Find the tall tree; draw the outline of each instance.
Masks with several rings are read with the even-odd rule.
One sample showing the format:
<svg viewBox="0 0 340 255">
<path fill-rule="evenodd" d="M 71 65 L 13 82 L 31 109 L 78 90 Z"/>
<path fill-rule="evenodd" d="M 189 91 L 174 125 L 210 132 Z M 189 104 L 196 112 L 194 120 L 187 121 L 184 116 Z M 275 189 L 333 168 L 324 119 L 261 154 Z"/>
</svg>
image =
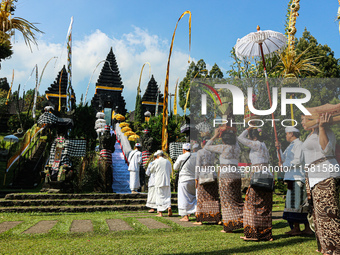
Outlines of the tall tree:
<svg viewBox="0 0 340 255">
<path fill-rule="evenodd" d="M 143 122 L 143 118 L 142 105 L 142 101 L 140 93 L 137 93 L 135 106 L 134 121 L 141 123 Z"/>
<path fill-rule="evenodd" d="M 340 72 L 339 59 L 334 58 L 334 53 L 328 45 L 322 45 L 317 42 L 316 38 L 312 36 L 310 32 L 305 28 L 302 36 L 297 42 L 296 49 L 298 54 L 304 51 L 309 47 L 309 51 L 305 54 L 307 58 L 317 57 L 315 66 L 321 71 L 319 73 L 315 74 L 304 75 L 303 77 L 307 77 L 330 78 L 340 78 Z"/>
<path fill-rule="evenodd" d="M 218 79 L 222 79 L 223 77 L 223 73 L 220 69 L 218 65 L 215 63 L 209 73 L 209 78 Z"/>
<path fill-rule="evenodd" d="M 15 8 L 14 2 L 17 0 L 2 0 L 0 8 L 0 54 L 5 54 L 0 56 L 0 61 L 12 55 L 10 37 L 14 34 L 16 30 L 20 32 L 23 36 L 25 43 L 31 48 L 31 44 L 37 44 L 35 32 L 44 33 L 37 28 L 34 24 L 21 17 L 13 17 L 14 12 L 16 7 Z"/>
</svg>

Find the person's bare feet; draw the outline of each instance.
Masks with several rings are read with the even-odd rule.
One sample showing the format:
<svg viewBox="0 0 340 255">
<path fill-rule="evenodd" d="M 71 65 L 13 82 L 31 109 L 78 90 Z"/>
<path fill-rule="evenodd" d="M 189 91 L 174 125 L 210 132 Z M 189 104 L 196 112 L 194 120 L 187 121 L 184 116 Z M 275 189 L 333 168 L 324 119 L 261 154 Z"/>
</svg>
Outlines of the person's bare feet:
<svg viewBox="0 0 340 255">
<path fill-rule="evenodd" d="M 219 231 L 222 233 L 226 233 L 227 232 L 223 230 Z"/>
<path fill-rule="evenodd" d="M 153 209 L 151 209 L 147 212 L 150 213 L 154 213 L 156 211 Z"/>
<path fill-rule="evenodd" d="M 172 210 L 171 208 L 168 208 L 168 217 L 171 217 L 173 215 Z"/>
<path fill-rule="evenodd" d="M 306 229 L 300 232 L 304 235 L 310 235 L 310 236 L 314 235 L 314 233 L 311 229 L 307 230 Z"/>
<path fill-rule="evenodd" d="M 248 238 L 244 236 L 241 236 L 240 238 L 246 241 L 259 241 L 259 239 L 255 238 Z"/>
<path fill-rule="evenodd" d="M 293 229 L 293 230 L 286 232 L 284 233 L 291 236 L 293 236 L 301 235 L 303 233 L 301 231 Z"/>
<path fill-rule="evenodd" d="M 204 223 L 200 222 L 195 222 L 192 224 L 197 225 L 202 225 Z"/>
<path fill-rule="evenodd" d="M 189 221 L 189 217 L 187 215 L 185 216 L 184 217 L 179 220 L 182 221 L 188 222 Z"/>
<path fill-rule="evenodd" d="M 162 215 L 163 217 L 162 212 L 157 212 L 159 213 L 155 216 L 160 217 L 162 217 Z"/>
</svg>

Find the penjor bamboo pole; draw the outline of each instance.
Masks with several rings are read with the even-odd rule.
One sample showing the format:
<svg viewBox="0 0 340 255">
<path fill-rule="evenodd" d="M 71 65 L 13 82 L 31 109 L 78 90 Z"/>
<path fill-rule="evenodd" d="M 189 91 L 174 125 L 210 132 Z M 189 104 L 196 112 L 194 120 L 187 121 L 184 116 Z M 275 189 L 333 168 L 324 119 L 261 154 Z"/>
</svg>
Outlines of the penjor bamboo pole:
<svg viewBox="0 0 340 255">
<path fill-rule="evenodd" d="M 175 35 L 178 23 L 184 15 L 189 14 L 189 50 L 190 52 L 191 42 L 191 12 L 189 11 L 185 11 L 180 17 L 177 22 L 176 25 L 172 38 L 169 54 L 167 66 L 166 79 L 165 78 L 164 91 L 163 111 L 162 126 L 162 149 L 164 152 L 168 151 L 168 129 L 167 131 L 168 125 L 168 90 L 169 78 L 170 64 L 170 60 L 172 52 Z M 190 55 L 189 57 L 189 62 L 190 60 Z"/>
</svg>

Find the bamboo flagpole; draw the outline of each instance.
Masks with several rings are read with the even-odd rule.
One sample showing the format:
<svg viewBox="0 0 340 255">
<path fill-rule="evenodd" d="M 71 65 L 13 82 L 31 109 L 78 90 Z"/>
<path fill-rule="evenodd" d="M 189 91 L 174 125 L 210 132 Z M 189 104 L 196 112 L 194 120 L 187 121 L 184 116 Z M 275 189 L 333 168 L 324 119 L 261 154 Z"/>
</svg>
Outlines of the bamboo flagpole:
<svg viewBox="0 0 340 255">
<path fill-rule="evenodd" d="M 176 82 L 175 88 L 174 101 L 173 112 L 174 110 L 174 115 L 177 115 L 177 89 L 179 78 L 178 78 Z"/>
<path fill-rule="evenodd" d="M 6 102 L 5 104 L 8 105 L 8 103 L 11 92 L 14 80 L 14 70 L 13 68 L 12 79 L 10 89 L 9 89 Z"/>
<path fill-rule="evenodd" d="M 151 68 L 151 64 L 148 62 L 147 62 L 143 64 L 140 75 L 139 80 L 139 82 L 137 90 L 137 94 L 140 94 L 141 92 L 140 87 L 142 74 L 143 72 L 144 67 L 147 63 L 149 66 L 149 78 L 150 80 Z"/>
<path fill-rule="evenodd" d="M 36 107 L 37 95 L 42 79 L 44 72 L 47 66 L 51 60 L 55 58 L 57 59 L 59 57 L 53 56 L 55 57 L 50 58 L 45 65 L 43 69 L 41 75 L 40 73 L 39 84 L 38 82 L 35 89 L 35 93 L 34 97 L 35 95 L 34 102 L 32 112 L 33 119 L 35 119 L 35 111 Z M 38 73 L 37 73 L 38 71 L 36 70 L 36 80 L 38 77 Z M 38 67 L 35 68 L 38 69 Z"/>
<path fill-rule="evenodd" d="M 167 67 L 166 77 L 164 87 L 164 94 L 163 109 L 162 130 L 162 150 L 166 152 L 167 150 L 168 152 L 168 133 L 167 129 L 168 125 L 168 90 L 169 78 L 170 60 L 172 52 L 175 35 L 178 23 L 182 18 L 184 16 L 189 13 L 189 52 L 191 48 L 191 12 L 189 11 L 185 11 L 180 17 L 177 22 L 176 25 L 172 38 L 168 60 Z M 189 56 L 189 63 L 190 61 L 190 54 Z"/>
</svg>

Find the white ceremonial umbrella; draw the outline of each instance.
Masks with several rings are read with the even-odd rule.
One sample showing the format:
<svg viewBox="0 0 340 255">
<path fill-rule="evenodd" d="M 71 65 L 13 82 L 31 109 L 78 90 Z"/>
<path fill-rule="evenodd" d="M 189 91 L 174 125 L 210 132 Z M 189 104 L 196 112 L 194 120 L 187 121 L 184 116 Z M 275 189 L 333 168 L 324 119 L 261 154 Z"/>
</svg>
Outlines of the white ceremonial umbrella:
<svg viewBox="0 0 340 255">
<path fill-rule="evenodd" d="M 19 140 L 19 138 L 14 135 L 7 135 L 9 136 L 5 136 L 3 139 L 4 141 L 8 141 L 12 143 L 14 142 L 18 142 Z"/>
<path fill-rule="evenodd" d="M 266 66 L 264 56 L 269 55 L 275 54 L 279 51 L 283 49 L 287 44 L 287 38 L 281 33 L 269 30 L 261 31 L 259 26 L 257 26 L 257 32 L 250 33 L 242 38 L 237 40 L 235 47 L 235 52 L 237 57 L 241 59 L 249 59 L 255 57 L 261 57 L 262 59 L 264 69 L 265 79 L 266 81 L 270 107 L 272 106 L 272 102 L 266 69 Z M 277 132 L 275 122 L 273 122 L 274 131 L 275 139 L 278 143 L 278 139 Z M 282 162 L 280 153 L 278 153 L 279 157 L 279 161 Z M 272 117 L 274 120 L 274 113 L 272 113 Z"/>
<path fill-rule="evenodd" d="M 97 112 L 96 117 L 98 119 L 104 119 L 105 118 L 105 114 L 102 112 Z"/>
</svg>

